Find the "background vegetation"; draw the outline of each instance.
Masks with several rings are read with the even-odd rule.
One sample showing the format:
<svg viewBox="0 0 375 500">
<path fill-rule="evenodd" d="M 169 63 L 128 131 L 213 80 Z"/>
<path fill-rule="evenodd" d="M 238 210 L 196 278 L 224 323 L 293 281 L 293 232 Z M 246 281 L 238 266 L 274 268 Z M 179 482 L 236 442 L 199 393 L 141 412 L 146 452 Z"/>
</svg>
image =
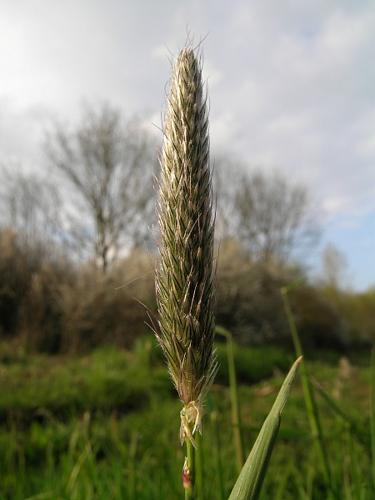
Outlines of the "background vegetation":
<svg viewBox="0 0 375 500">
<path fill-rule="evenodd" d="M 154 277 L 156 250 L 154 175 L 158 177 L 157 144 L 136 118 L 126 122 L 117 110 L 104 106 L 83 110 L 81 121 L 71 128 L 57 124 L 46 133 L 45 167 L 37 177 L 12 164 L 2 168 L 0 250 L 0 498 L 176 498 L 180 497 L 179 471 L 183 453 L 176 434 L 178 406 L 159 351 L 145 322 L 153 324 L 155 312 Z M 216 322 L 232 331 L 236 342 L 236 368 L 240 383 L 241 409 L 246 450 L 249 450 L 294 355 L 280 290 L 282 286 L 294 284 L 289 296 L 312 373 L 351 419 L 339 419 L 324 399 L 318 397 L 334 475 L 344 492 L 342 498 L 369 498 L 370 467 L 369 406 L 369 349 L 375 338 L 375 289 L 357 293 L 345 284 L 345 258 L 333 247 L 326 247 L 322 257 L 323 276 L 314 279 L 303 256 L 314 256 L 320 231 L 308 192 L 277 174 L 268 175 L 223 157 L 215 162 L 217 202 L 217 280 Z M 299 385 L 290 400 L 263 494 L 264 498 L 329 498 L 320 465 L 313 449 Z M 232 446 L 225 348 L 218 342 L 220 369 L 207 407 L 204 470 L 213 488 L 206 492 L 207 498 L 226 498 L 236 476 L 234 451 Z M 348 420 L 356 421 L 354 438 Z"/>
</svg>

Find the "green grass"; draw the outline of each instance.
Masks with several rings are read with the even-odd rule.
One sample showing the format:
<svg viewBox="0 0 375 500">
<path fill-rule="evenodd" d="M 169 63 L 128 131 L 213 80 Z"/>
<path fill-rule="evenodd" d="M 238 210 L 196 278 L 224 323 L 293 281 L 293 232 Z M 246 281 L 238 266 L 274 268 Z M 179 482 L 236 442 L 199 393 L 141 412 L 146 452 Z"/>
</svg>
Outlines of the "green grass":
<svg viewBox="0 0 375 500">
<path fill-rule="evenodd" d="M 0 394 L 0 419 L 5 421 L 9 415 L 24 420 L 31 420 L 46 412 L 63 419 L 83 411 L 102 411 L 107 412 L 115 409 L 126 412 L 137 409 L 149 404 L 149 399 L 154 392 L 158 392 L 162 398 L 170 392 L 168 377 L 162 366 L 154 367 L 151 378 L 145 366 L 141 368 L 130 353 L 113 349 L 104 349 L 87 356 L 75 359 L 37 356 L 9 362 L 1 367 Z M 126 380 L 132 381 L 127 385 Z"/>
<path fill-rule="evenodd" d="M 133 352 L 110 349 L 103 349 L 78 358 L 9 355 L 0 362 L 0 499 L 168 499 L 181 498 L 180 472 L 184 452 L 179 444 L 178 433 L 180 404 L 174 394 L 158 351 L 141 341 Z M 265 499 L 327 499 L 322 468 L 312 444 L 299 381 L 291 393 L 261 497 Z M 291 356 L 278 349 L 264 348 L 236 349 L 236 362 L 240 384 L 239 391 L 245 447 L 248 453 L 289 367 Z M 230 420 L 230 401 L 225 379 L 225 365 L 223 361 L 221 371 L 208 399 L 204 423 L 203 458 L 206 500 L 227 498 L 237 475 Z M 317 397 L 334 476 L 340 486 L 342 499 L 371 499 L 371 449 L 362 444 L 324 400 Z M 341 383 L 339 406 L 368 431 L 370 372 L 369 367 L 352 367 L 352 376 Z M 309 364 L 311 372 L 330 394 L 337 386 L 340 371 L 336 363 L 314 361 Z"/>
</svg>

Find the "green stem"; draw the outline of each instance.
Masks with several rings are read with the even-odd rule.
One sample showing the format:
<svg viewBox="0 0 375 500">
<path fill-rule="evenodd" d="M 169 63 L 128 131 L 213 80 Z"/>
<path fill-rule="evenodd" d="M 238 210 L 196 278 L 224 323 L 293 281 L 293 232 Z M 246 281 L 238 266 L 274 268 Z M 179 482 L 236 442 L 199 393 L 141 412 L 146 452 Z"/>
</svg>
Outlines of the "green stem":
<svg viewBox="0 0 375 500">
<path fill-rule="evenodd" d="M 129 450 L 129 499 L 136 499 L 136 461 L 135 463 L 136 458 L 138 439 L 138 435 L 136 432 L 132 432 Z"/>
<path fill-rule="evenodd" d="M 195 436 L 196 446 L 194 451 L 195 457 L 195 470 L 196 478 L 195 482 L 196 494 L 196 498 L 199 500 L 203 500 L 204 496 L 203 491 L 203 457 L 202 440 L 202 436 L 198 431 Z"/>
<path fill-rule="evenodd" d="M 184 472 L 183 470 L 184 477 L 183 482 L 184 480 L 185 496 L 185 500 L 194 500 L 195 480 L 195 457 L 194 448 L 191 442 L 187 439 L 186 443 L 187 461 L 186 466 L 187 464 L 187 471 L 184 466 Z"/>
<path fill-rule="evenodd" d="M 300 369 L 302 386 L 307 414 L 312 435 L 316 443 L 319 456 L 323 466 L 323 471 L 326 482 L 329 488 L 332 489 L 331 472 L 326 448 L 323 435 L 317 406 L 315 400 L 306 364 L 303 357 Z M 290 305 L 288 297 L 288 289 L 283 286 L 281 293 L 292 339 L 297 357 L 303 356 L 303 351 L 296 324 Z"/>
<path fill-rule="evenodd" d="M 221 446 L 220 431 L 218 423 L 218 415 L 216 411 L 211 413 L 211 420 L 213 424 L 214 428 L 214 432 L 216 448 L 216 459 L 217 475 L 219 483 L 219 490 L 220 500 L 225 500 L 224 477 L 223 466 L 222 462 L 221 453 Z"/>
<path fill-rule="evenodd" d="M 314 390 L 317 391 L 330 408 L 337 416 L 343 420 L 350 430 L 350 431 L 357 440 L 367 451 L 369 446 L 368 438 L 368 434 L 365 432 L 354 418 L 343 411 L 342 409 L 328 392 L 326 392 L 320 384 L 312 378 L 311 381 Z M 375 450 L 375 442 L 374 444 L 374 452 Z"/>
<path fill-rule="evenodd" d="M 233 434 L 236 453 L 236 459 L 238 472 L 240 472 L 244 463 L 244 452 L 241 422 L 237 380 L 236 374 L 233 337 L 231 332 L 220 326 L 216 326 L 216 332 L 226 338 L 227 348 L 228 371 L 230 392 L 231 406 L 231 421 L 233 430 Z"/>
<path fill-rule="evenodd" d="M 375 350 L 373 347 L 371 355 L 371 382 L 370 389 L 371 387 L 370 406 L 370 421 L 371 429 L 370 427 L 371 437 L 372 465 L 371 463 L 372 473 L 373 487 L 375 490 Z"/>
</svg>

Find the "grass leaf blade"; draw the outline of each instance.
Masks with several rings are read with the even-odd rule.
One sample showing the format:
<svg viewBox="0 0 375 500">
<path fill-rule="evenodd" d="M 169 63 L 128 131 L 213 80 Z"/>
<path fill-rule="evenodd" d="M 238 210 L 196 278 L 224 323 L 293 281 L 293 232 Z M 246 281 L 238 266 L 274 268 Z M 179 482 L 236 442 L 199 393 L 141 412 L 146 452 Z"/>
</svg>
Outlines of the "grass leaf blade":
<svg viewBox="0 0 375 500">
<path fill-rule="evenodd" d="M 281 415 L 286 403 L 300 363 L 302 359 L 300 356 L 294 363 L 284 381 L 270 412 L 265 420 L 254 445 L 243 467 L 230 495 L 229 500 L 253 500 L 257 499 L 260 491 L 280 425 L 281 419 Z"/>
</svg>

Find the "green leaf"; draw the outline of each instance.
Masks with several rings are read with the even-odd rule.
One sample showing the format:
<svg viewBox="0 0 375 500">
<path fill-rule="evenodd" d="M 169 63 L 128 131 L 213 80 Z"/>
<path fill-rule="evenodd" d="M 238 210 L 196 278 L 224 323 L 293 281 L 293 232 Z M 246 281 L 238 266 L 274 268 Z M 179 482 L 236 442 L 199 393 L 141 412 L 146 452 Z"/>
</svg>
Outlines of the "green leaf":
<svg viewBox="0 0 375 500">
<path fill-rule="evenodd" d="M 375 350 L 373 347 L 371 355 L 371 369 L 370 371 L 371 375 L 371 379 L 370 410 L 370 425 L 371 439 L 372 461 L 372 473 L 373 485 L 375 489 Z"/>
<path fill-rule="evenodd" d="M 298 367 L 303 357 L 299 357 L 293 365 L 284 381 L 270 412 L 267 417 L 261 429 L 254 445 L 241 471 L 230 495 L 229 500 L 253 500 L 257 499 L 261 488 L 281 422 L 281 415 L 287 401 L 291 387 L 297 372 Z"/>
<path fill-rule="evenodd" d="M 365 431 L 360 424 L 355 418 L 348 414 L 342 409 L 338 403 L 317 381 L 313 380 L 313 386 L 324 400 L 333 412 L 347 424 L 352 434 L 357 440 L 361 444 L 368 450 L 370 444 L 369 433 Z"/>
</svg>

